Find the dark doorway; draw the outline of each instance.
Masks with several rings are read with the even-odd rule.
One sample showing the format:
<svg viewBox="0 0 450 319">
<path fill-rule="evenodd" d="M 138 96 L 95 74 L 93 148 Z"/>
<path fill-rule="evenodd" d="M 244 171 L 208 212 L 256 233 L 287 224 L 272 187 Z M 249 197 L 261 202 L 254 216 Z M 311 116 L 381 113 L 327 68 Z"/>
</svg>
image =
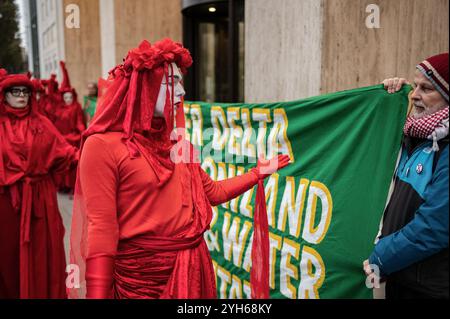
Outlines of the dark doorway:
<svg viewBox="0 0 450 319">
<path fill-rule="evenodd" d="M 194 65 L 190 70 L 185 80 L 186 94 L 186 99 L 193 101 L 218 102 L 243 102 L 244 98 L 244 0 L 218 0 L 214 1 L 196 0 L 183 0 L 183 38 L 184 44 L 190 51 L 194 60 Z"/>
</svg>

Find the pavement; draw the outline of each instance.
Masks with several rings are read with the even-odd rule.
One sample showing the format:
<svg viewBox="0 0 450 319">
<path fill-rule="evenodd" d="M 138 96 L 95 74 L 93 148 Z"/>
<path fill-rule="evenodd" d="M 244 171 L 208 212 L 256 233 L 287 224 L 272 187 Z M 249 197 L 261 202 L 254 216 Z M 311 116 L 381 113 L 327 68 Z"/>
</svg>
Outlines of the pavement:
<svg viewBox="0 0 450 319">
<path fill-rule="evenodd" d="M 69 258 L 70 244 L 69 246 L 70 238 L 70 234 L 72 214 L 73 199 L 73 195 L 64 194 L 60 193 L 57 193 L 58 204 L 59 208 L 62 218 L 65 229 L 64 245 L 65 249 L 66 259 L 68 265 L 69 263 Z"/>
</svg>

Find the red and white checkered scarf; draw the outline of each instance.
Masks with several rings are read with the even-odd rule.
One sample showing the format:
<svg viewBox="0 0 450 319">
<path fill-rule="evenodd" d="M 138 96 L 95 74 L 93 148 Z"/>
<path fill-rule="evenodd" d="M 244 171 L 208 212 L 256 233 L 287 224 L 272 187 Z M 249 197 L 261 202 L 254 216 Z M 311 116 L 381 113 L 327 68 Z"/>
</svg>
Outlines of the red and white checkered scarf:
<svg viewBox="0 0 450 319">
<path fill-rule="evenodd" d="M 430 115 L 422 117 L 417 119 L 411 116 L 408 117 L 404 126 L 404 134 L 407 136 L 426 139 L 433 140 L 433 150 L 438 150 L 437 141 L 447 136 L 449 128 L 449 108 L 448 106 L 443 109 Z"/>
</svg>

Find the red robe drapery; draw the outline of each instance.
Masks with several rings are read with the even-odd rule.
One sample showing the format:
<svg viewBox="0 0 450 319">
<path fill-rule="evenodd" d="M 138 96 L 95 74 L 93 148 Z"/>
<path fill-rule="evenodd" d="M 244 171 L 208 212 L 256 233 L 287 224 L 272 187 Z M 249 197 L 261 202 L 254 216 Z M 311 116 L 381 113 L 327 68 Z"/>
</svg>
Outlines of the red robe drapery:
<svg viewBox="0 0 450 319">
<path fill-rule="evenodd" d="M 75 102 L 70 105 L 66 105 L 62 102 L 59 106 L 55 111 L 55 118 L 54 125 L 69 144 L 78 148 L 81 140 L 81 135 L 85 129 L 83 113 L 81 106 L 78 102 Z"/>
<path fill-rule="evenodd" d="M 57 204 L 56 191 L 51 174 L 57 172 L 62 172 L 76 162 L 76 150 L 67 143 L 47 118 L 35 112 L 36 101 L 25 109 L 14 109 L 8 106 L 0 98 L 0 193 L 3 209 L 8 210 L 11 224 L 17 223 L 18 234 L 9 231 L 11 244 L 17 242 L 19 249 L 18 258 L 3 258 L 2 253 L 8 249 L 10 242 L 0 242 L 0 263 L 3 269 L 19 269 L 20 273 L 18 280 L 19 290 L 19 295 L 11 297 L 30 298 L 65 298 L 65 268 L 66 264 L 63 244 L 64 228 Z M 7 224 L 0 224 L 0 232 L 5 233 Z"/>
<path fill-rule="evenodd" d="M 55 126 L 69 144 L 77 148 L 80 146 L 81 136 L 85 128 L 83 111 L 80 104 L 76 101 L 69 105 L 65 105 L 63 101 L 55 110 L 54 117 L 54 124 Z M 59 174 L 55 175 L 55 183 L 59 189 L 74 189 L 76 178 L 76 166 L 63 174 Z"/>
<path fill-rule="evenodd" d="M 58 89 L 58 83 L 56 80 L 56 75 L 52 74 L 50 79 L 41 81 L 44 86 L 45 86 L 46 90 L 45 94 L 43 94 L 43 100 L 39 102 L 39 108 L 41 113 L 51 120 L 51 122 L 55 122 L 55 112 L 57 107 L 62 101 L 60 93 Z"/>
</svg>

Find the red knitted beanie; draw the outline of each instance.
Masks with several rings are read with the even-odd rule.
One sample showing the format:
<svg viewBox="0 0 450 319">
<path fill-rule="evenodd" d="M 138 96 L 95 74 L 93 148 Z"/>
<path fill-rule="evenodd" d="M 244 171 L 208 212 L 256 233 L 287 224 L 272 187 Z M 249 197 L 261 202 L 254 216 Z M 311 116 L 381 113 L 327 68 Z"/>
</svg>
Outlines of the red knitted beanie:
<svg viewBox="0 0 450 319">
<path fill-rule="evenodd" d="M 417 64 L 417 69 L 423 73 L 424 75 L 434 86 L 441 94 L 445 98 L 448 103 L 449 99 L 449 66 L 448 64 L 449 60 L 449 56 L 448 52 L 427 58 L 418 65 Z"/>
</svg>

